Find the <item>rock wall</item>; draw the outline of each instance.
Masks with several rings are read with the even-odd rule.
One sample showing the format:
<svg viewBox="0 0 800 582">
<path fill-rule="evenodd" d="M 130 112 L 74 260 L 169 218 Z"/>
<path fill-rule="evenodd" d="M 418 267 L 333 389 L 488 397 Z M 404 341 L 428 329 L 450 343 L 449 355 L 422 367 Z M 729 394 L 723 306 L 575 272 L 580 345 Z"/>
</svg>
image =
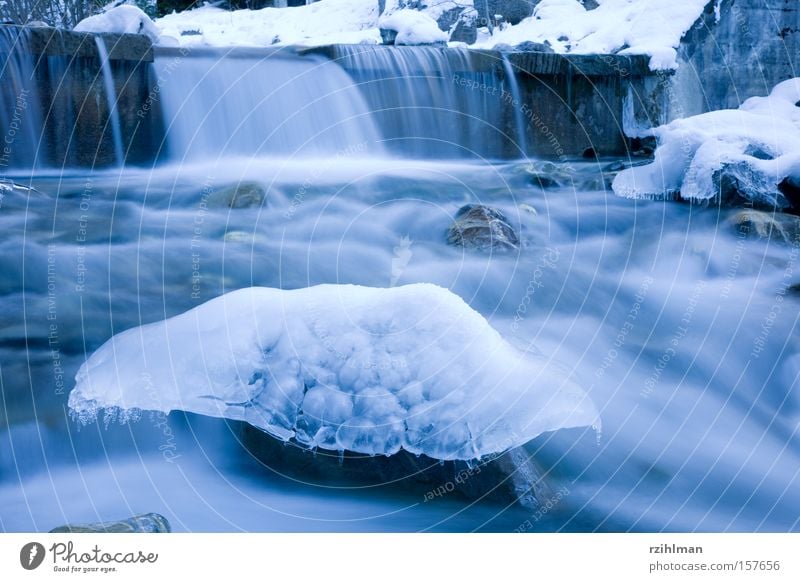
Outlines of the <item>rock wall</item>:
<svg viewBox="0 0 800 582">
<path fill-rule="evenodd" d="M 114 165 L 116 161 L 111 112 L 95 35 L 44 28 L 3 27 L 6 33 L 16 34 L 20 45 L 34 56 L 31 70 L 22 72 L 20 76 L 32 78 L 38 98 L 30 101 L 41 110 L 30 116 L 40 126 L 35 128 L 37 152 L 19 151 L 12 165 L 24 168 L 33 166 L 33 155 L 37 160 L 36 167 L 101 167 Z M 114 92 L 111 102 L 116 101 L 123 151 L 127 164 L 150 163 L 161 142 L 164 132 L 158 101 L 147 100 L 155 81 L 152 70 L 153 50 L 148 38 L 140 35 L 100 34 L 105 44 Z M 0 59 L 6 60 L 9 56 L 0 54 Z"/>
<path fill-rule="evenodd" d="M 736 108 L 747 98 L 758 95 L 766 95 L 777 82 L 797 76 L 800 53 L 800 3 L 796 0 L 719 0 L 718 15 L 715 11 L 716 1 L 710 0 L 703 16 L 685 36 L 679 50 L 681 65 L 675 78 L 676 100 L 670 112 L 672 118 L 723 108 Z"/>
</svg>

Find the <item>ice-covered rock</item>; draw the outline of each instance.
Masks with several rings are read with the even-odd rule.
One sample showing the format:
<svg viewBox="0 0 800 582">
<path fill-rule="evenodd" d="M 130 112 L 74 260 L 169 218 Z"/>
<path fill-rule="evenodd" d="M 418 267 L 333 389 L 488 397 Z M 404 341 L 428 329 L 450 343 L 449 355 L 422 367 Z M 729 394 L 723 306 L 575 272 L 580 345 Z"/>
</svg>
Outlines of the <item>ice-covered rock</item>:
<svg viewBox="0 0 800 582">
<path fill-rule="evenodd" d="M 175 317 L 118 334 L 96 351 L 80 369 L 68 405 L 83 422 L 95 418 L 103 409 L 128 411 L 123 417 L 144 409 L 165 412 L 180 410 L 245 421 L 282 440 L 295 439 L 306 447 L 390 455 L 403 450 L 443 460 L 478 458 L 523 444 L 543 432 L 595 423 L 597 414 L 588 397 L 558 365 L 516 350 L 459 297 L 435 285 L 419 284 L 383 289 L 341 285 L 325 285 L 297 290 L 250 288 L 231 292 Z"/>
<path fill-rule="evenodd" d="M 439 29 L 437 22 L 427 14 L 409 9 L 403 9 L 382 17 L 379 21 L 379 28 L 383 30 L 396 31 L 393 44 L 400 45 L 421 45 L 443 43 L 448 42 L 448 34 Z"/>
<path fill-rule="evenodd" d="M 735 202 L 739 200 L 762 207 L 784 209 L 796 204 L 794 184 L 800 177 L 800 79 L 792 79 L 777 85 L 768 97 L 754 97 L 746 100 L 738 110 L 719 110 L 683 119 L 643 132 L 642 136 L 654 136 L 658 142 L 654 162 L 625 170 L 614 179 L 613 190 L 620 196 L 635 198 L 680 198 L 685 200 Z"/>
<path fill-rule="evenodd" d="M 447 242 L 452 245 L 470 249 L 507 251 L 519 249 L 520 242 L 517 234 L 504 214 L 499 210 L 478 204 L 468 204 L 459 209 L 454 218 L 454 222 L 447 231 Z"/>
<path fill-rule="evenodd" d="M 120 5 L 103 13 L 88 17 L 77 24 L 73 29 L 79 32 L 102 33 L 119 33 L 140 34 L 148 36 L 153 43 L 158 43 L 161 34 L 159 29 L 151 19 L 138 7 L 130 5 Z"/>
<path fill-rule="evenodd" d="M 238 183 L 223 187 L 213 191 L 208 196 L 208 203 L 209 207 L 217 207 L 237 209 L 262 206 L 267 196 L 266 188 L 257 182 L 243 181 Z"/>
</svg>

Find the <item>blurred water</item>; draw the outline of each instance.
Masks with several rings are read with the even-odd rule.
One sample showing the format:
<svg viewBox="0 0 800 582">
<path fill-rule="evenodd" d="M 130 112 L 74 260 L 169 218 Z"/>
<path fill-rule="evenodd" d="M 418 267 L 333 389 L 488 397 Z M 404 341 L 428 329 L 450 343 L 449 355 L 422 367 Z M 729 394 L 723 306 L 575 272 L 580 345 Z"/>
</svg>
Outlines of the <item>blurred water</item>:
<svg viewBox="0 0 800 582">
<path fill-rule="evenodd" d="M 502 530 L 797 530 L 800 516 L 800 469 L 797 329 L 798 299 L 788 287 L 797 282 L 797 246 L 743 237 L 725 221 L 735 211 L 620 199 L 604 188 L 603 161 L 568 164 L 576 171 L 574 184 L 545 191 L 532 183 L 524 162 L 443 162 L 379 159 L 348 155 L 332 159 L 241 158 L 136 170 L 34 176 L 35 193 L 5 195 L 0 216 L 0 376 L 4 412 L 0 437 L 0 530 L 45 530 L 67 521 L 91 521 L 159 510 L 184 530 L 469 530 L 483 528 Z M 603 434 L 579 429 L 544 435 L 532 443 L 554 489 L 564 492 L 555 507 L 539 515 L 448 498 L 425 504 L 392 491 L 368 495 L 288 484 L 255 468 L 223 421 L 173 415 L 167 420 L 146 416 L 132 425 L 90 426 L 80 431 L 66 419 L 65 407 L 74 372 L 89 353 L 116 332 L 177 314 L 223 292 L 252 285 L 298 288 L 321 283 L 354 283 L 385 287 L 413 282 L 433 282 L 455 291 L 516 345 L 538 351 L 572 372 L 602 412 Z M 482 254 L 446 246 L 445 232 L 460 205 L 479 202 L 501 209 L 520 232 L 524 247 L 516 254 Z M 245 182 L 258 182 L 267 193 L 263 205 L 232 209 L 214 191 Z"/>
</svg>

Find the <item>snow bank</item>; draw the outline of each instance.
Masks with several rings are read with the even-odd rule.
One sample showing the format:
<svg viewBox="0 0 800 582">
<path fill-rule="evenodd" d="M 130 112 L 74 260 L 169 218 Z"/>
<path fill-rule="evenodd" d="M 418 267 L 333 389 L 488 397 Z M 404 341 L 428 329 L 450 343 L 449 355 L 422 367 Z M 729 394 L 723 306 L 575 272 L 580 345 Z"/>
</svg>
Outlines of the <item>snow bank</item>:
<svg viewBox="0 0 800 582">
<path fill-rule="evenodd" d="M 102 410 L 186 411 L 246 421 L 280 439 L 296 438 L 300 443 L 326 449 L 390 455 L 402 449 L 440 459 L 473 459 L 523 444 L 543 432 L 595 423 L 597 414 L 587 396 L 555 366 L 517 351 L 455 294 L 434 285 L 420 284 L 384 289 L 339 285 L 326 285 L 291 291 L 255 287 L 231 292 L 176 317 L 119 334 L 98 349 L 80 369 L 68 405 L 84 422 L 93 419 Z"/>
<path fill-rule="evenodd" d="M 164 34 L 178 39 L 183 46 L 263 46 L 293 44 L 306 45 L 317 45 L 340 43 L 381 42 L 378 27 L 379 11 L 377 1 L 365 0 L 322 0 L 305 6 L 282 8 L 266 8 L 258 10 L 237 10 L 233 11 L 207 6 L 165 16 L 156 22 Z"/>
<path fill-rule="evenodd" d="M 161 35 L 159 29 L 151 19 L 138 7 L 130 5 L 122 5 L 111 9 L 106 12 L 84 19 L 75 26 L 74 31 L 97 33 L 119 33 L 142 34 L 147 35 L 154 43 L 158 43 Z"/>
<path fill-rule="evenodd" d="M 730 172 L 739 181 L 748 181 L 740 193 L 759 205 L 785 208 L 790 204 L 777 187 L 785 178 L 800 185 L 800 106 L 800 78 L 786 81 L 776 86 L 768 97 L 753 97 L 744 102 L 738 110 L 720 110 L 674 121 L 667 125 L 643 132 L 641 136 L 656 136 L 658 145 L 653 163 L 623 171 L 613 181 L 613 190 L 620 196 L 635 198 L 657 198 L 679 196 L 684 199 L 699 201 L 716 200 L 720 195 L 720 172 Z"/>
<path fill-rule="evenodd" d="M 533 15 L 516 25 L 507 27 L 476 43 L 475 47 L 490 48 L 497 44 L 516 45 L 526 41 L 543 43 L 548 42 L 556 52 L 583 54 L 644 54 L 651 56 L 650 67 L 654 70 L 677 68 L 677 48 L 682 37 L 702 14 L 708 0 L 598 0 L 599 7 L 587 11 L 578 0 L 542 0 L 535 9 Z"/>
<path fill-rule="evenodd" d="M 382 17 L 379 22 L 379 28 L 397 31 L 395 45 L 418 45 L 440 43 L 446 43 L 449 37 L 447 33 L 440 30 L 436 21 L 425 14 L 414 10 L 404 9 Z"/>
</svg>

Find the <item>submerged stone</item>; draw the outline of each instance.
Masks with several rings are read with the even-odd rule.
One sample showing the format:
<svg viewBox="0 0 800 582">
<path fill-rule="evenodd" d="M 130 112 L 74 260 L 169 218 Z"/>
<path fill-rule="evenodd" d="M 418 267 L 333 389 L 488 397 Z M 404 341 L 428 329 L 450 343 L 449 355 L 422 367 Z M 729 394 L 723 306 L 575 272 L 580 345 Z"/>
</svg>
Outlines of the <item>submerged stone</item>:
<svg viewBox="0 0 800 582">
<path fill-rule="evenodd" d="M 70 524 L 57 527 L 51 530 L 50 533 L 171 533 L 171 527 L 167 519 L 162 515 L 155 513 L 150 513 L 132 517 L 128 519 L 118 521 L 102 522 L 76 525 Z"/>
<path fill-rule="evenodd" d="M 769 212 L 749 209 L 737 212 L 726 221 L 729 226 L 737 232 L 745 235 L 750 238 L 767 240 L 790 244 L 800 243 L 800 217 L 780 212 Z"/>
<path fill-rule="evenodd" d="M 420 496 L 424 504 L 451 494 L 470 500 L 484 500 L 495 503 L 535 508 L 548 498 L 551 488 L 543 477 L 544 471 L 524 446 L 471 461 L 442 461 L 402 450 L 390 456 L 319 450 L 314 451 L 291 442 L 287 444 L 246 423 L 238 423 L 242 444 L 249 453 L 271 471 L 307 483 L 332 486 L 384 487 L 398 489 Z"/>
<path fill-rule="evenodd" d="M 456 213 L 454 222 L 447 232 L 447 243 L 451 245 L 465 248 L 483 250 L 518 250 L 520 246 L 519 237 L 503 213 L 498 210 L 479 204 L 471 204 L 463 207 Z"/>
<path fill-rule="evenodd" d="M 227 186 L 214 191 L 208 197 L 208 203 L 210 207 L 239 209 L 257 207 L 261 206 L 265 201 L 267 194 L 266 189 L 260 184 L 256 182 L 242 182 Z"/>
</svg>

